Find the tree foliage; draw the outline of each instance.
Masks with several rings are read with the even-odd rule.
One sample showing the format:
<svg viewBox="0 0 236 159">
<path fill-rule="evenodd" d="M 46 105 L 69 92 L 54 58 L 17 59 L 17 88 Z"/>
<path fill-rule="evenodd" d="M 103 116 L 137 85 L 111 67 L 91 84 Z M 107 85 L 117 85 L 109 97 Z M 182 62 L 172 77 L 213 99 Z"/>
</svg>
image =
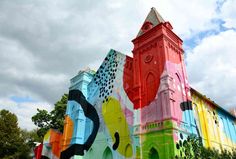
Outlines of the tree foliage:
<svg viewBox="0 0 236 159">
<path fill-rule="evenodd" d="M 212 149 L 204 147 L 201 141 L 201 138 L 197 138 L 196 136 L 189 136 L 187 140 L 188 142 L 184 143 L 186 144 L 183 144 L 185 151 L 185 152 L 184 156 L 180 157 L 177 156 L 174 158 L 179 159 L 236 159 L 236 149 L 235 149 L 231 151 L 225 150 L 221 151 L 221 152 L 215 149 Z"/>
<path fill-rule="evenodd" d="M 56 129 L 62 132 L 63 130 L 64 123 L 64 119 L 66 108 L 68 98 L 68 94 L 64 94 L 59 101 L 55 103 L 54 108 L 51 112 L 46 111 L 48 110 L 43 110 L 37 109 L 37 114 L 32 117 L 32 120 L 37 127 L 38 125 L 39 129 L 37 131 L 38 136 L 43 137 L 50 128 Z"/>
<path fill-rule="evenodd" d="M 0 111 L 0 158 L 7 159 L 26 159 L 30 158 L 31 147 L 28 143 L 29 140 L 28 139 L 25 134 L 28 131 L 22 131 L 18 126 L 18 120 L 15 114 L 14 114 L 4 109 Z"/>
<path fill-rule="evenodd" d="M 37 130 L 35 129 L 30 131 L 25 130 L 21 130 L 21 136 L 26 146 L 27 145 L 32 151 L 33 149 L 34 147 L 35 149 L 36 143 L 38 143 L 42 142 L 42 138 L 37 135 Z"/>
</svg>

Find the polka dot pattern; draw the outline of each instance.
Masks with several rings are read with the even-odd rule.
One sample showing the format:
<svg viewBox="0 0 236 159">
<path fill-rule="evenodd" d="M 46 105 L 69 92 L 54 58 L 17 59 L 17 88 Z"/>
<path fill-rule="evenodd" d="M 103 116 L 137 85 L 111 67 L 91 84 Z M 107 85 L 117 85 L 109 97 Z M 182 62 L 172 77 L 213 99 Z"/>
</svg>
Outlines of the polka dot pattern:
<svg viewBox="0 0 236 159">
<path fill-rule="evenodd" d="M 103 63 L 98 70 L 94 77 L 94 81 L 95 83 L 99 88 L 99 98 L 101 98 L 103 99 L 103 103 L 107 101 L 109 96 L 113 91 L 115 78 L 116 78 L 116 74 L 119 61 L 118 62 L 117 53 L 115 50 L 111 50 L 105 59 Z"/>
</svg>

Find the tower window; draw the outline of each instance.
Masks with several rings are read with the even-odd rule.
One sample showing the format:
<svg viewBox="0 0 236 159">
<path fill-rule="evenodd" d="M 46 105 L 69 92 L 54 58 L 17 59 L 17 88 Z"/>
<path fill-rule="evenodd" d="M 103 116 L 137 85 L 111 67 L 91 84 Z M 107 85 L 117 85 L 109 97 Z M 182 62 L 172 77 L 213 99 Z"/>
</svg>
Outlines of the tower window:
<svg viewBox="0 0 236 159">
<path fill-rule="evenodd" d="M 153 27 L 153 24 L 151 22 L 147 21 L 143 24 L 143 25 L 141 29 L 142 29 L 143 32 L 145 32 L 149 30 Z"/>
</svg>

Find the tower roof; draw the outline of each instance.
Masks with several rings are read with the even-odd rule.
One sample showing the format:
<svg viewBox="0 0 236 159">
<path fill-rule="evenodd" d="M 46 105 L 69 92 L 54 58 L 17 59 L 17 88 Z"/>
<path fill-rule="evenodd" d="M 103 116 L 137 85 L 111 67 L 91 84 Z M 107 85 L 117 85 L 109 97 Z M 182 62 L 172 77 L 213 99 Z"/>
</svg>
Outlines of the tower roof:
<svg viewBox="0 0 236 159">
<path fill-rule="evenodd" d="M 154 7 L 152 7 L 151 10 L 145 20 L 143 25 L 144 25 L 147 21 L 148 22 L 152 24 L 152 28 L 153 27 L 161 23 L 164 23 L 165 21 L 162 17 Z M 139 31 L 137 37 L 143 34 L 143 27 L 142 25 L 142 27 Z"/>
</svg>

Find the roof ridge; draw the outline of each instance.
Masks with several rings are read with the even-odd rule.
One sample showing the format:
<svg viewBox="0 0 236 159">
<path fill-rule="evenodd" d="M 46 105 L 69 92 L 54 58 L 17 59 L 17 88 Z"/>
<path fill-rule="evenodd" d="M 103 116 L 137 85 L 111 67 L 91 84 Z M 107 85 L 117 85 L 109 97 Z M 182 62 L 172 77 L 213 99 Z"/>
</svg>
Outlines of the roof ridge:
<svg viewBox="0 0 236 159">
<path fill-rule="evenodd" d="M 154 7 L 152 7 L 147 16 L 145 19 L 144 23 L 143 23 L 141 28 L 138 33 L 137 37 L 143 34 L 144 33 L 143 29 L 143 25 L 144 26 L 146 22 L 150 22 L 152 25 L 152 27 L 154 27 L 161 23 L 164 23 L 165 21 L 161 15 L 159 13 Z"/>
<path fill-rule="evenodd" d="M 164 19 L 156 9 L 155 7 L 150 8 L 154 11 L 157 18 L 159 22 L 165 22 L 165 20 Z"/>
</svg>

